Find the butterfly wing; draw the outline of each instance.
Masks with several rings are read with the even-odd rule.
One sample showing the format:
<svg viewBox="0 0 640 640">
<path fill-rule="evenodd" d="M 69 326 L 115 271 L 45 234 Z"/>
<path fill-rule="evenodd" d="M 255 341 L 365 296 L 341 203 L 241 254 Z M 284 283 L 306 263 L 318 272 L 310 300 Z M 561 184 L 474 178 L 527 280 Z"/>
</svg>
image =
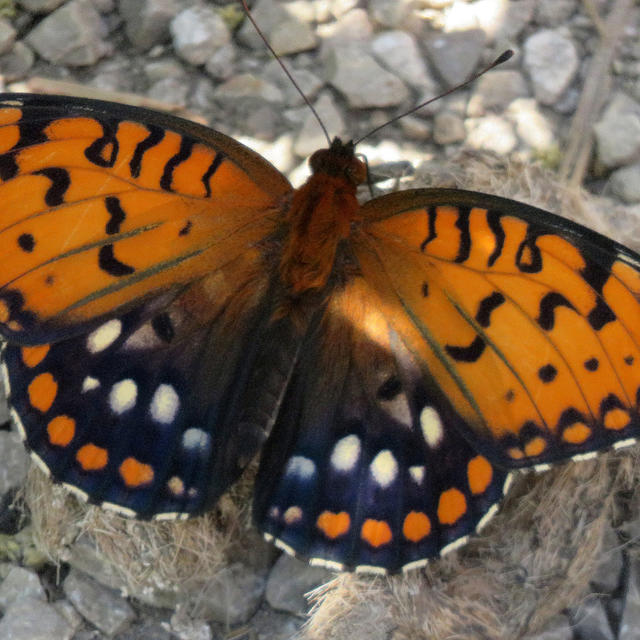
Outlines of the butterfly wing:
<svg viewBox="0 0 640 640">
<path fill-rule="evenodd" d="M 3 96 L 0 112 L 0 226 L 0 328 L 9 342 L 4 353 L 4 373 L 16 419 L 33 456 L 42 467 L 84 497 L 131 515 L 166 517 L 198 512 L 207 506 L 235 479 L 263 441 L 295 358 L 295 341 L 286 320 L 270 324 L 274 301 L 271 276 L 264 245 L 277 224 L 276 214 L 290 190 L 288 182 L 265 161 L 226 136 L 169 116 L 102 102 L 43 96 Z"/>
<path fill-rule="evenodd" d="M 475 451 L 455 428 L 460 419 L 429 376 L 425 376 L 413 354 L 406 347 L 392 317 L 384 313 L 380 295 L 360 276 L 332 296 L 326 309 L 316 316 L 302 346 L 298 362 L 273 431 L 264 449 L 255 491 L 254 514 L 259 527 L 286 549 L 330 567 L 377 571 L 407 569 L 425 564 L 423 560 L 456 547 L 488 520 L 502 496 L 508 476 Z"/>
<path fill-rule="evenodd" d="M 6 338 L 23 342 L 51 341 L 53 335 L 70 336 L 74 328 L 160 290 L 180 285 L 214 271 L 274 231 L 274 215 L 291 189 L 287 180 L 264 159 L 228 137 L 196 124 L 147 110 L 91 100 L 64 97 L 0 94 L 0 200 L 3 204 L 0 219 L 0 320 Z"/>
<path fill-rule="evenodd" d="M 392 319 L 401 338 L 451 403 L 463 425 L 462 434 L 492 462 L 508 468 L 541 464 L 570 457 L 583 456 L 603 447 L 628 445 L 640 433 L 640 257 L 624 247 L 577 224 L 520 203 L 475 193 L 455 190 L 420 190 L 381 197 L 362 207 L 365 222 L 353 245 L 364 276 L 382 298 L 386 316 Z"/>
</svg>

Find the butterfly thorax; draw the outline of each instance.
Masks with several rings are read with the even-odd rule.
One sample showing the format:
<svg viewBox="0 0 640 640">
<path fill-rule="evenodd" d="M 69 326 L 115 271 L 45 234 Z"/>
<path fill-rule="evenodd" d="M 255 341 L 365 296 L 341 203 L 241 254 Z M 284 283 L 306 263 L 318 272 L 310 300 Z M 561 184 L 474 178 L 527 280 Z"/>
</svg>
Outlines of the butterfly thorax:
<svg viewBox="0 0 640 640">
<path fill-rule="evenodd" d="M 359 204 L 356 198 L 356 188 L 366 180 L 366 165 L 355 157 L 353 143 L 343 143 L 336 137 L 329 149 L 319 150 L 312 155 L 309 162 L 313 173 L 304 185 L 295 191 L 287 217 L 288 227 L 279 269 L 282 282 L 292 294 L 297 295 L 309 290 L 322 288 L 326 285 L 333 268 L 339 242 L 349 236 L 352 222 L 358 217 Z"/>
</svg>

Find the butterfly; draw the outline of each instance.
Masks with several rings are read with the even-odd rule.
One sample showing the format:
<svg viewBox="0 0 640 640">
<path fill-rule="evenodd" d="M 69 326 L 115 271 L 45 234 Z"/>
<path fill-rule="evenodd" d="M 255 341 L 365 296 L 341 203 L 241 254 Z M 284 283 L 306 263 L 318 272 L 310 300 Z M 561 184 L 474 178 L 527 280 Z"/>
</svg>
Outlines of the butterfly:
<svg viewBox="0 0 640 640">
<path fill-rule="evenodd" d="M 298 190 L 263 158 L 227 136 L 197 124 L 143 109 L 79 98 L 8 94 L 0 96 L 0 325 L 4 339 L 3 373 L 16 425 L 37 465 L 81 498 L 126 516 L 162 519 L 186 518 L 210 509 L 261 450 L 252 511 L 258 528 L 281 548 L 330 568 L 384 573 L 412 569 L 463 544 L 491 518 L 507 490 L 512 470 L 594 456 L 598 449 L 630 445 L 640 432 L 640 255 L 578 224 L 519 202 L 457 189 L 420 189 L 391 193 L 358 205 L 356 189 L 368 176 L 351 143 L 337 140 L 310 158 L 312 177 Z"/>
</svg>

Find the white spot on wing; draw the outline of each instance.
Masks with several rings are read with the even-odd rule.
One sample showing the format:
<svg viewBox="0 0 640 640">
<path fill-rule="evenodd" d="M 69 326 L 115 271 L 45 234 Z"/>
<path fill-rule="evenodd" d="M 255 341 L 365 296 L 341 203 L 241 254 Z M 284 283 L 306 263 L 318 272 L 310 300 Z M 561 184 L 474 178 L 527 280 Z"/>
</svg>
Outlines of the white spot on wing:
<svg viewBox="0 0 640 640">
<path fill-rule="evenodd" d="M 296 553 L 294 549 L 279 539 L 274 539 L 273 544 L 278 548 L 282 550 L 288 554 L 289 555 L 295 557 Z"/>
<path fill-rule="evenodd" d="M 402 566 L 402 572 L 405 573 L 413 570 L 422 568 L 428 565 L 429 561 L 428 559 L 422 559 L 413 561 Z"/>
<path fill-rule="evenodd" d="M 437 410 L 431 406 L 425 406 L 420 413 L 420 424 L 424 438 L 429 447 L 434 448 L 440 444 L 444 436 L 444 431 L 441 419 Z"/>
<path fill-rule="evenodd" d="M 440 555 L 443 556 L 467 544 L 470 536 L 466 535 L 441 548 Z"/>
<path fill-rule="evenodd" d="M 100 505 L 103 509 L 114 512 L 124 517 L 131 518 L 135 518 L 137 514 L 133 509 L 127 508 L 117 504 L 104 501 Z"/>
<path fill-rule="evenodd" d="M 476 527 L 476 532 L 480 532 L 496 514 L 499 508 L 497 503 L 494 503 L 489 509 L 482 518 L 481 518 Z"/>
<path fill-rule="evenodd" d="M 538 473 L 547 471 L 551 469 L 551 465 L 547 463 L 543 463 L 536 465 L 533 467 L 534 471 Z"/>
<path fill-rule="evenodd" d="M 4 389 L 4 394 L 6 398 L 11 394 L 11 387 L 10 382 L 7 365 L 3 359 L 0 367 L 2 376 L 2 382 Z"/>
<path fill-rule="evenodd" d="M 293 475 L 304 479 L 308 479 L 314 475 L 316 468 L 315 463 L 310 459 L 303 456 L 297 455 L 290 458 L 287 464 L 285 473 L 288 475 Z"/>
<path fill-rule="evenodd" d="M 334 561 L 321 558 L 310 558 L 308 562 L 310 566 L 318 566 L 323 567 L 331 571 L 344 571 L 344 564 Z"/>
<path fill-rule="evenodd" d="M 30 451 L 30 457 L 39 468 L 44 472 L 46 476 L 50 476 L 51 474 L 49 467 L 46 464 L 34 451 Z"/>
<path fill-rule="evenodd" d="M 409 472 L 414 482 L 419 485 L 423 482 L 425 473 L 425 467 L 421 465 L 418 465 L 409 467 Z"/>
<path fill-rule="evenodd" d="M 160 384 L 155 391 L 151 401 L 150 410 L 151 418 L 156 422 L 163 424 L 170 424 L 174 420 L 180 405 L 180 400 L 178 395 L 173 386 L 166 384 Z"/>
<path fill-rule="evenodd" d="M 613 444 L 613 449 L 618 449 L 625 448 L 634 444 L 637 442 L 637 438 L 629 438 L 617 442 Z"/>
<path fill-rule="evenodd" d="M 387 449 L 379 452 L 370 464 L 370 471 L 376 483 L 383 488 L 387 488 L 396 479 L 398 471 L 398 464 L 392 453 Z"/>
<path fill-rule="evenodd" d="M 353 469 L 359 459 L 361 446 L 359 437 L 354 434 L 352 434 L 344 437 L 336 443 L 331 454 L 330 461 L 334 469 L 341 472 L 347 472 Z"/>
<path fill-rule="evenodd" d="M 503 486 L 502 490 L 503 496 L 506 496 L 508 492 L 512 485 L 514 479 L 514 475 L 513 473 L 509 473 L 506 477 Z"/>
<path fill-rule="evenodd" d="M 115 318 L 108 321 L 89 334 L 86 345 L 89 352 L 94 354 L 102 351 L 110 346 L 119 336 L 122 330 L 122 324 L 119 319 Z"/>
<path fill-rule="evenodd" d="M 134 407 L 137 399 L 137 386 L 132 379 L 124 379 L 114 384 L 111 389 L 109 396 L 109 405 L 113 412 L 119 415 L 129 410 Z"/>
<path fill-rule="evenodd" d="M 79 499 L 84 502 L 88 502 L 89 497 L 86 492 L 73 485 L 66 483 L 62 483 L 62 486 L 68 491 L 74 495 Z"/>
<path fill-rule="evenodd" d="M 584 461 L 596 458 L 598 454 L 598 452 L 594 451 L 582 454 L 578 454 L 571 457 L 572 461 Z"/>
<path fill-rule="evenodd" d="M 17 429 L 19 435 L 22 441 L 26 441 L 26 432 L 23 424 L 20 417 L 13 407 L 10 407 L 10 413 L 11 417 Z"/>
<path fill-rule="evenodd" d="M 362 574 L 386 575 L 387 571 L 384 567 L 380 567 L 371 565 L 359 565 L 355 567 L 355 573 Z"/>
<path fill-rule="evenodd" d="M 197 428 L 189 428 L 183 433 L 182 440 L 182 445 L 184 449 L 191 450 L 197 449 L 203 452 L 207 450 L 210 444 L 210 435 L 201 429 Z"/>
<path fill-rule="evenodd" d="M 83 381 L 82 388 L 82 392 L 85 393 L 100 387 L 100 381 L 92 376 L 86 376 Z"/>
</svg>

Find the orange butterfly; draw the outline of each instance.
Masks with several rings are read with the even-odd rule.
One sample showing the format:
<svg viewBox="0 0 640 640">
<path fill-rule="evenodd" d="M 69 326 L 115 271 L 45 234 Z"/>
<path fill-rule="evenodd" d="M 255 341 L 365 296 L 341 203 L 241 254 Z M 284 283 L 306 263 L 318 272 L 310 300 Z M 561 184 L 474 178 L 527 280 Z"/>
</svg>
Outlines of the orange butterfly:
<svg viewBox="0 0 640 640">
<path fill-rule="evenodd" d="M 105 102 L 49 96 L 3 95 L 0 107 L 0 323 L 6 341 L 4 373 L 16 423 L 36 463 L 80 497 L 132 517 L 184 518 L 210 508 L 262 446 L 254 509 L 257 526 L 281 547 L 330 567 L 388 572 L 412 568 L 459 545 L 490 518 L 507 488 L 509 470 L 593 455 L 601 447 L 629 445 L 640 431 L 640 255 L 579 225 L 521 203 L 468 191 L 423 189 L 392 193 L 359 206 L 355 193 L 367 174 L 352 145 L 337 140 L 311 157 L 312 177 L 297 191 L 263 158 L 221 133 L 167 115 Z"/>
</svg>

